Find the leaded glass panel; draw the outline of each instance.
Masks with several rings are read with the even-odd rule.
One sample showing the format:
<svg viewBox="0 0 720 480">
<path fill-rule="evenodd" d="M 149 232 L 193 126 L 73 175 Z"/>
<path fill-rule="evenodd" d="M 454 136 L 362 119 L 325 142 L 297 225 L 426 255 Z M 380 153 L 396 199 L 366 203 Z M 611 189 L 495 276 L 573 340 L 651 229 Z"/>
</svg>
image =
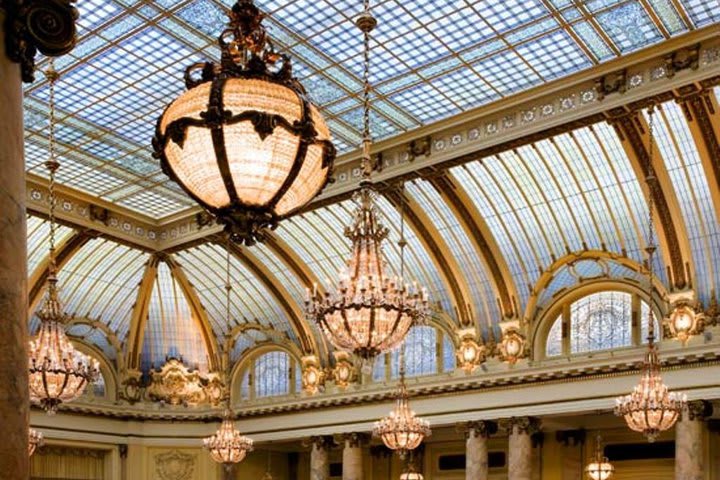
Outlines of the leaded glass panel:
<svg viewBox="0 0 720 480">
<path fill-rule="evenodd" d="M 437 357 L 436 353 L 437 331 L 434 327 L 428 326 L 416 326 L 411 329 L 407 335 L 404 343 L 405 347 L 405 364 L 406 376 L 411 377 L 416 376 L 431 375 L 437 373 Z M 399 354 L 400 348 L 396 348 L 392 353 L 392 366 L 391 368 L 392 378 L 397 378 L 399 375 L 398 368 Z"/>
<path fill-rule="evenodd" d="M 275 351 L 264 354 L 255 360 L 255 392 L 257 397 L 263 397 L 285 395 L 289 393 L 290 389 L 289 381 L 290 363 L 290 359 L 287 353 L 280 351 Z"/>
<path fill-rule="evenodd" d="M 571 306 L 571 353 L 579 353 L 623 347 L 632 345 L 632 295 L 628 293 L 615 291 L 605 291 L 586 296 L 575 302 Z"/>
<path fill-rule="evenodd" d="M 559 316 L 555 321 L 548 335 L 546 343 L 546 356 L 550 357 L 554 356 L 558 356 L 562 354 L 562 316 Z"/>
</svg>

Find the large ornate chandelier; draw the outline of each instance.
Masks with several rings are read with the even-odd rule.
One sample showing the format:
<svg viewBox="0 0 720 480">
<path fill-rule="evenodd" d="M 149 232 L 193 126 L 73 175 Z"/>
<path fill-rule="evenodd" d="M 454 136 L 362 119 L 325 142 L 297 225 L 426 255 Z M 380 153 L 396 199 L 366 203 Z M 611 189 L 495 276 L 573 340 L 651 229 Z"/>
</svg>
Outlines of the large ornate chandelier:
<svg viewBox="0 0 720 480">
<path fill-rule="evenodd" d="M 233 465 L 242 461 L 253 448 L 253 440 L 241 434 L 235 427 L 232 416 L 230 398 L 230 383 L 231 379 L 230 368 L 230 351 L 223 357 L 227 363 L 225 370 L 225 409 L 221 426 L 215 434 L 203 440 L 204 446 L 209 452 L 215 462 L 223 464 L 228 473 Z M 232 288 L 230 281 L 230 245 L 227 245 L 226 264 L 226 307 L 227 331 L 229 336 L 231 330 L 230 325 L 230 296 Z"/>
<path fill-rule="evenodd" d="M 601 437 L 598 435 L 596 441 L 595 460 L 586 466 L 585 471 L 591 480 L 608 480 L 614 473 L 614 467 L 603 454 Z"/>
<path fill-rule="evenodd" d="M 278 221 L 297 211 L 321 192 L 331 176 L 335 153 L 328 128 L 320 112 L 308 99 L 304 88 L 293 76 L 289 57 L 276 51 L 262 24 L 264 16 L 251 0 L 238 0 L 229 13 L 230 23 L 218 38 L 222 56 L 219 64 L 209 62 L 193 64 L 186 69 L 185 82 L 188 90 L 169 105 L 157 122 L 153 148 L 165 173 L 179 184 L 187 193 L 225 225 L 233 240 L 249 245 L 262 238 L 265 227 L 275 227 Z"/>
<path fill-rule="evenodd" d="M 28 432 L 28 456 L 32 456 L 36 450 L 44 445 L 44 437 L 42 432 L 30 428 Z"/>
<path fill-rule="evenodd" d="M 365 0 L 365 9 L 356 22 L 364 37 L 364 131 L 362 147 L 362 179 L 360 191 L 353 196 L 356 206 L 351 225 L 345 229 L 345 236 L 352 241 L 352 251 L 346 272 L 342 274 L 334 292 L 320 294 L 316 287 L 308 297 L 305 307 L 309 317 L 314 319 L 333 345 L 338 349 L 351 352 L 365 360 L 369 360 L 381 353 L 391 350 L 400 344 L 413 324 L 424 319 L 428 311 L 427 293 L 424 289 L 412 288 L 404 283 L 404 268 L 403 253 L 405 245 L 401 226 L 401 267 L 399 279 L 386 276 L 383 243 L 388 234 L 388 229 L 380 222 L 376 201 L 377 193 L 372 189 L 370 148 L 371 144 L 369 118 L 370 113 L 369 52 L 369 35 L 378 22 L 369 12 L 369 1 Z"/>
<path fill-rule="evenodd" d="M 386 447 L 397 452 L 402 459 L 419 446 L 423 440 L 431 435 L 431 430 L 428 422 L 416 416 L 415 412 L 410 409 L 409 402 L 409 397 L 405 382 L 405 366 L 404 343 L 400 351 L 399 359 L 400 381 L 395 408 L 389 414 L 374 425 L 373 436 L 381 438 Z"/>
<path fill-rule="evenodd" d="M 55 84 L 58 78 L 51 61 L 47 75 L 50 82 L 49 99 L 50 114 L 49 137 L 50 158 L 45 164 L 49 172 L 49 206 L 50 240 L 47 290 L 43 304 L 38 314 L 40 321 L 40 330 L 29 342 L 29 382 L 30 398 L 33 403 L 38 404 L 49 414 L 55 413 L 60 403 L 73 401 L 82 395 L 87 385 L 95 380 L 99 374 L 99 363 L 94 359 L 76 350 L 70 342 L 65 333 L 66 318 L 59 298 L 55 246 L 56 223 L 54 214 L 56 205 L 55 184 L 55 177 L 60 165 L 56 155 L 55 134 Z"/>
<path fill-rule="evenodd" d="M 615 415 L 624 417 L 630 429 L 644 434 L 649 442 L 653 442 L 660 433 L 673 427 L 686 404 L 685 396 L 670 392 L 667 386 L 663 383 L 660 373 L 660 365 L 655 338 L 655 326 L 653 309 L 651 305 L 647 314 L 648 329 L 648 348 L 642 368 L 642 373 L 640 382 L 630 394 L 616 399 Z M 653 221 L 655 177 L 652 163 L 654 135 L 654 110 L 651 106 L 649 113 L 649 154 L 646 179 L 648 187 L 648 245 L 646 249 L 648 256 L 649 279 L 648 296 L 652 298 L 654 275 L 653 261 L 655 251 Z"/>
</svg>

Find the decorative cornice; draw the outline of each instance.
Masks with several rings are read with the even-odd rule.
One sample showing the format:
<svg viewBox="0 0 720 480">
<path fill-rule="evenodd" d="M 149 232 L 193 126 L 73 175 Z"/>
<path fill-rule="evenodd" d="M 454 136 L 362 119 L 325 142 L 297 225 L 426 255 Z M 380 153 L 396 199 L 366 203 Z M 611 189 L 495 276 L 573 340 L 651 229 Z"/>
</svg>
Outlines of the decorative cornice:
<svg viewBox="0 0 720 480">
<path fill-rule="evenodd" d="M 75 0 L 3 0 L 0 5 L 5 12 L 5 22 L 4 26 L 6 53 L 9 59 L 21 65 L 21 74 L 23 82 L 30 83 L 34 81 L 35 65 L 35 57 L 38 52 L 49 57 L 56 57 L 67 53 L 73 49 L 77 40 L 75 23 L 78 17 L 78 12 L 72 4 Z"/>
</svg>

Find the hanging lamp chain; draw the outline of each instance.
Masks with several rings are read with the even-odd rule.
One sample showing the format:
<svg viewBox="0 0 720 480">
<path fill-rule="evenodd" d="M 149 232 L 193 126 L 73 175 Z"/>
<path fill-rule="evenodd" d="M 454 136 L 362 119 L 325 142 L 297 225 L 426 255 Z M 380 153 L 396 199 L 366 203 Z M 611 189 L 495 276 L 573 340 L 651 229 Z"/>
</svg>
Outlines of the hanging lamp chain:
<svg viewBox="0 0 720 480">
<path fill-rule="evenodd" d="M 363 45 L 364 49 L 363 56 L 363 129 L 362 152 L 362 171 L 363 179 L 369 180 L 373 168 L 371 162 L 370 153 L 370 149 L 372 142 L 370 128 L 370 95 L 371 91 L 370 76 L 370 32 L 374 29 L 377 24 L 376 19 L 370 14 L 370 4 L 369 0 L 364 0 L 364 8 L 363 12 L 356 21 L 356 25 L 363 33 Z"/>
<path fill-rule="evenodd" d="M 400 277 L 399 281 L 401 282 L 400 288 L 404 290 L 405 268 L 405 263 L 404 252 L 407 245 L 405 237 L 405 185 L 403 181 L 400 188 L 400 238 L 398 242 L 398 245 L 400 249 Z"/>
<path fill-rule="evenodd" d="M 49 173 L 49 213 L 48 217 L 50 226 L 49 243 L 49 267 L 50 291 L 54 293 L 55 287 L 54 281 L 57 268 L 56 263 L 56 222 L 55 211 L 57 203 L 56 188 L 56 173 L 60 166 L 57 156 L 56 137 L 56 117 L 55 94 L 56 83 L 59 77 L 57 72 L 54 67 L 54 59 L 50 58 L 48 70 L 46 72 L 46 76 L 49 81 L 49 159 L 44 163 Z"/>
<path fill-rule="evenodd" d="M 226 358 L 225 373 L 225 386 L 226 390 L 225 394 L 226 406 L 229 411 L 230 407 L 230 398 L 231 394 L 230 390 L 231 368 L 231 298 L 231 294 L 232 288 L 230 280 L 231 254 L 231 238 L 228 234 L 226 241 L 226 277 L 225 281 L 226 299 L 226 333 L 227 337 L 226 342 L 226 350 L 225 354 Z"/>
<path fill-rule="evenodd" d="M 648 113 L 648 129 L 649 139 L 646 182 L 648 189 L 648 243 L 646 249 L 648 261 L 648 294 L 649 298 L 648 319 L 648 343 L 650 348 L 653 348 L 655 340 L 654 317 L 652 305 L 652 297 L 654 282 L 654 257 L 656 250 L 654 224 L 654 209 L 656 178 L 653 164 L 654 150 L 654 125 L 655 105 L 650 105 Z"/>
</svg>

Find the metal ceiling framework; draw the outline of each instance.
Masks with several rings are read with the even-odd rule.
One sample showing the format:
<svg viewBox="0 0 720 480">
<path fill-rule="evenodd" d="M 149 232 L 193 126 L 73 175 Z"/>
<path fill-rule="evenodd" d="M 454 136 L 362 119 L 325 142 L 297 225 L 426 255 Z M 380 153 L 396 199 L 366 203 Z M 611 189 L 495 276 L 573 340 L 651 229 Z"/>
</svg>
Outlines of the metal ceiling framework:
<svg viewBox="0 0 720 480">
<path fill-rule="evenodd" d="M 440 12 L 387 0 L 379 3 L 380 16 L 399 34 L 394 39 L 380 31 L 380 63 L 403 65 L 376 78 L 374 122 L 381 130 L 378 144 L 380 205 L 392 234 L 385 248 L 393 275 L 399 264 L 399 206 L 403 204 L 408 224 L 406 266 L 410 278 L 429 289 L 438 317 L 457 328 L 475 325 L 481 337 L 494 338 L 500 321 L 511 319 L 529 320 L 555 292 L 572 285 L 556 273 L 572 263 L 593 272 L 591 261 L 616 263 L 632 275 L 643 269 L 647 125 L 641 109 L 654 100 L 661 104 L 655 160 L 661 187 L 657 193 L 661 280 L 672 290 L 692 289 L 704 304 L 717 297 L 720 272 L 720 114 L 718 104 L 720 77 L 719 15 L 695 0 L 573 2 L 566 0 L 489 3 L 487 14 L 468 1 L 458 11 Z M 219 9 L 215 0 L 163 0 L 164 12 L 145 0 L 91 0 L 94 12 L 85 12 L 78 49 L 60 62 L 68 100 L 85 93 L 93 70 L 107 75 L 108 96 L 64 109 L 66 175 L 62 180 L 85 192 L 61 189 L 59 264 L 63 298 L 76 321 L 93 327 L 82 336 L 107 336 L 93 343 L 130 370 L 140 370 L 155 320 L 163 311 L 185 312 L 200 334 L 209 369 L 221 365 L 220 344 L 228 342 L 224 314 L 224 249 L 216 227 L 204 223 L 184 197 L 142 158 L 128 164 L 109 153 L 107 144 L 124 147 L 124 160 L 149 152 L 139 141 L 117 138 L 110 123 L 123 114 L 133 123 L 154 114 L 149 104 L 134 112 L 126 105 L 102 119 L 88 111 L 140 92 L 159 75 L 174 78 L 168 69 L 145 75 L 138 55 L 153 55 L 152 46 L 188 34 L 197 45 L 175 53 L 167 61 L 183 64 L 198 55 L 214 56 L 207 29 L 222 22 L 213 16 L 187 13 L 201 4 L 211 13 Z M 355 186 L 353 145 L 358 91 L 353 90 L 351 14 L 355 5 L 313 5 L 294 2 L 259 2 L 272 11 L 270 20 L 283 45 L 299 58 L 299 74 L 310 90 L 326 93 L 313 82 L 331 82 L 343 95 L 319 100 L 345 154 L 339 161 L 339 182 L 308 210 L 284 222 L 262 246 L 232 249 L 233 289 L 231 342 L 250 331 L 270 332 L 264 342 L 283 335 L 301 354 L 315 354 L 324 362 L 330 352 L 321 334 L 301 315 L 305 287 L 329 288 L 348 254 L 349 244 L 342 234 L 352 207 L 347 198 Z M 31 306 L 33 311 L 42 292 L 47 260 L 42 253 L 46 232 L 43 180 L 33 171 L 43 157 L 42 120 L 44 83 L 41 79 L 28 89 L 27 139 L 29 210 L 28 222 Z M 588 65 L 568 62 L 583 75 L 547 82 L 572 73 L 547 59 L 552 41 L 589 61 Z M 459 42 L 479 25 L 467 22 L 470 14 L 493 31 L 472 46 L 451 48 L 448 42 Z M 277 19 L 308 17 L 308 7 L 322 17 L 318 25 L 299 22 L 307 36 L 301 38 Z M 415 35 L 424 45 L 409 43 L 426 65 L 409 65 L 395 57 Z M 544 98 L 574 88 L 578 96 L 559 97 L 560 109 L 545 115 Z M 623 13 L 637 20 L 645 40 L 629 38 L 628 24 L 616 25 Z M 485 143 L 472 146 L 473 129 L 452 133 L 485 117 L 479 137 Z M 410 32 L 401 19 L 427 15 L 418 32 Z M 161 94 L 152 94 L 153 106 L 174 92 L 165 78 Z M 626 53 L 663 40 L 655 57 L 650 50 L 626 57 Z M 113 62 L 119 62 L 133 87 L 125 88 Z M 425 48 L 428 42 L 447 54 L 434 59 Z M 538 80 L 529 84 L 508 85 L 526 74 Z M 505 76 L 487 65 L 507 61 Z M 96 156 L 80 147 L 97 141 Z M 704 26 L 701 30 L 668 40 L 672 36 Z M 339 52 L 336 42 L 347 43 L 347 53 Z M 328 61 L 335 59 L 323 68 L 309 59 Z M 573 108 L 562 109 L 565 99 L 573 99 Z M 429 121 L 458 114 L 428 127 Z M 506 98 L 476 110 L 471 107 Z M 510 124 L 509 107 L 518 113 Z M 166 208 L 142 208 L 160 202 Z M 404 195 L 397 187 L 406 180 Z M 500 15 L 491 23 L 485 15 Z M 97 191 L 105 181 L 109 191 Z M 328 51 L 317 49 L 329 41 Z M 518 93 L 538 84 L 532 92 Z"/>
</svg>

